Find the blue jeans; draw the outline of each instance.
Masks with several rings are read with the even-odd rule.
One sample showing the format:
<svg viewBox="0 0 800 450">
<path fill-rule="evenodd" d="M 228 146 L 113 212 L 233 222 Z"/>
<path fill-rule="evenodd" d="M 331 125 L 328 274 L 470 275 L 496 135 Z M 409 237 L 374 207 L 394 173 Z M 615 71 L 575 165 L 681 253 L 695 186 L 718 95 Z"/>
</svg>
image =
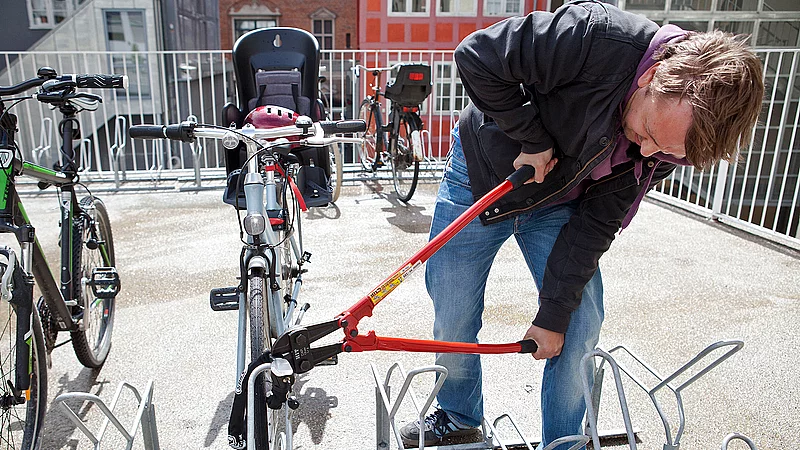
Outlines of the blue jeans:
<svg viewBox="0 0 800 450">
<path fill-rule="evenodd" d="M 486 227 L 476 218 L 429 259 L 426 266 L 426 287 L 433 301 L 435 310 L 434 333 L 435 340 L 475 343 L 481 326 L 487 277 L 496 254 L 505 241 L 513 234 L 522 252 L 537 288 L 541 288 L 547 258 L 562 227 L 574 212 L 578 203 L 570 202 L 536 210 Z M 541 395 L 543 445 L 563 436 L 582 434 L 582 421 L 585 411 L 580 370 L 580 357 L 596 347 L 603 318 L 602 283 L 599 269 L 584 289 L 580 306 L 572 315 L 561 354 L 547 361 L 543 375 Z M 479 355 L 437 354 L 436 363 L 448 368 L 448 375 L 437 398 L 440 407 L 463 425 L 479 426 L 483 417 L 482 379 Z M 456 130 L 436 202 L 430 236 L 435 236 L 473 204 L 466 164 Z M 521 339 L 530 324 L 521 322 L 518 336 L 512 337 L 509 341 Z"/>
</svg>

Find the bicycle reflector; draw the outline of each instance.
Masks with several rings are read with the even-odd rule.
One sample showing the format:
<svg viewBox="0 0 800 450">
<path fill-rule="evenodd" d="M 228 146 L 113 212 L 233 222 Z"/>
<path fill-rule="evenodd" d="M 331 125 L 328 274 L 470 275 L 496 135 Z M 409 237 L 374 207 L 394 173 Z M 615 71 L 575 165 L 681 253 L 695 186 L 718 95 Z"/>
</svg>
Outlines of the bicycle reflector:
<svg viewBox="0 0 800 450">
<path fill-rule="evenodd" d="M 249 213 L 243 221 L 243 225 L 245 230 L 249 235 L 254 236 L 259 235 L 265 231 L 266 227 L 266 221 L 263 215 L 256 213 Z"/>
</svg>

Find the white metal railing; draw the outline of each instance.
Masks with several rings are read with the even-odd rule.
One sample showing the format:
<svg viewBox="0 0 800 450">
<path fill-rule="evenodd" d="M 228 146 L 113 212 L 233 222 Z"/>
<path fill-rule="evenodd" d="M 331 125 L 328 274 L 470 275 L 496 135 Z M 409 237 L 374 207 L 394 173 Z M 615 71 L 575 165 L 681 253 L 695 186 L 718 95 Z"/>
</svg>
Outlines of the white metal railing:
<svg viewBox="0 0 800 450">
<path fill-rule="evenodd" d="M 92 180 L 165 180 L 180 177 L 194 178 L 196 168 L 202 178 L 224 176 L 225 156 L 223 147 L 216 141 L 202 142 L 193 150 L 189 145 L 165 141 L 127 141 L 121 150 L 119 128 L 139 123 L 174 123 L 194 114 L 200 122 L 222 125 L 220 111 L 226 102 L 240 103 L 234 83 L 234 72 L 229 51 L 156 51 L 150 52 L 32 52 L 0 53 L 0 85 L 9 85 L 34 76 L 40 66 L 51 66 L 61 73 L 123 72 L 132 79 L 128 91 L 95 91 L 106 99 L 97 111 L 79 114 L 84 147 L 91 149 L 92 159 L 83 162 L 87 177 Z M 765 106 L 751 142 L 736 164 L 723 163 L 701 172 L 689 167 L 679 168 L 653 192 L 651 196 L 799 249 L 798 226 L 800 219 L 800 139 L 797 132 L 800 124 L 800 49 L 761 50 L 767 87 Z M 324 51 L 320 71 L 327 79 L 320 92 L 327 97 L 334 118 L 357 117 L 360 103 L 371 90 L 372 77 L 362 71 L 357 78 L 351 69 L 355 64 L 384 67 L 399 62 L 422 62 L 432 66 L 433 90 L 421 109 L 426 131 L 426 169 L 438 170 L 450 144 L 450 128 L 467 99 L 452 63 L 452 51 Z M 15 107 L 20 129 L 18 140 L 26 157 L 46 161 L 57 158 L 57 146 L 49 144 L 47 120 L 57 123 L 59 114 L 32 100 Z M 345 148 L 346 180 L 358 179 L 357 149 L 351 146 Z M 380 82 L 385 87 L 389 73 Z"/>
</svg>

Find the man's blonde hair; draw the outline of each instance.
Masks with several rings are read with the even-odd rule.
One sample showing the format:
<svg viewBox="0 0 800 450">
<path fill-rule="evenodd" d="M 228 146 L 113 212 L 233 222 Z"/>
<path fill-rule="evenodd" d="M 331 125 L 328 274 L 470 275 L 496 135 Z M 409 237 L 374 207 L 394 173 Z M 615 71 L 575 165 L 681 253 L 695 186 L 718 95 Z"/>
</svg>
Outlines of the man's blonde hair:
<svg viewBox="0 0 800 450">
<path fill-rule="evenodd" d="M 740 147 L 748 145 L 761 110 L 764 91 L 764 86 L 761 61 L 745 43 L 746 36 L 737 36 L 719 31 L 704 33 L 690 32 L 686 39 L 664 45 L 653 57 L 660 62 L 649 87 L 654 94 L 688 101 L 693 106 L 693 121 L 685 139 L 686 158 L 699 169 L 707 168 L 722 159 L 730 161 L 736 158 Z"/>
</svg>

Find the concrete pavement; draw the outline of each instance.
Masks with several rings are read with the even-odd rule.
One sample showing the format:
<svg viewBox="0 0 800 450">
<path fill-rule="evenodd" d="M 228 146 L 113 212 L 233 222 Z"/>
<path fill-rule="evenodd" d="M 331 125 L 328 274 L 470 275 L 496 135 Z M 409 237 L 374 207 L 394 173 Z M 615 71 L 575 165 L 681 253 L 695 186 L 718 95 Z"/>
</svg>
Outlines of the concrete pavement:
<svg viewBox="0 0 800 450">
<path fill-rule="evenodd" d="M 682 443 L 685 449 L 719 448 L 723 437 L 734 430 L 750 436 L 761 450 L 793 447 L 800 424 L 797 402 L 800 397 L 800 334 L 796 331 L 800 310 L 800 259 L 797 254 L 751 239 L 653 203 L 644 202 L 636 219 L 600 261 L 605 283 L 606 318 L 600 346 L 606 348 L 623 343 L 665 376 L 682 365 L 707 345 L 720 339 L 741 338 L 745 348 L 683 392 L 688 424 Z M 110 213 L 123 292 L 119 296 L 112 351 L 104 368 L 97 373 L 81 367 L 68 344 L 55 350 L 49 382 L 50 409 L 46 418 L 42 449 L 91 448 L 89 441 L 51 403 L 57 394 L 69 391 L 92 392 L 109 401 L 119 383 L 126 381 L 142 389 L 148 380 L 154 380 L 159 435 L 162 449 L 227 449 L 226 428 L 235 380 L 234 365 L 236 312 L 211 312 L 207 301 L 210 288 L 234 285 L 240 245 L 234 210 L 221 202 L 221 190 L 214 191 L 102 194 Z M 337 206 L 305 213 L 303 227 L 306 248 L 313 254 L 301 297 L 312 304 L 305 322 L 327 321 L 359 299 L 426 242 L 436 186 L 423 185 L 409 206 L 396 201 L 388 183 L 345 186 Z M 374 381 L 368 364 L 373 361 L 383 374 L 397 360 L 406 370 L 434 363 L 432 354 L 375 352 L 341 355 L 339 366 L 318 368 L 298 380 L 296 387 L 301 406 L 294 415 L 297 449 L 374 449 Z M 536 290 L 512 239 L 501 251 L 490 275 L 481 342 L 499 343 L 519 340 L 536 311 Z M 522 354 L 483 357 L 486 416 L 492 418 L 509 411 L 527 434 L 538 439 L 540 373 L 544 364 Z M 373 329 L 383 336 L 431 338 L 432 312 L 421 270 L 388 297 L 360 327 L 362 333 Z M 627 382 L 626 390 L 635 426 L 641 430 L 641 449 L 663 449 L 664 430 L 646 395 Z M 57 203 L 53 193 L 23 198 L 43 244 L 54 246 Z M 615 397 L 606 394 L 601 411 L 601 428 L 621 428 Z M 80 413 L 96 427 L 100 422 L 97 408 L 82 408 Z M 117 407 L 126 424 L 132 415 L 133 402 L 126 400 Z M 430 376 L 414 384 L 420 394 L 433 383 Z M 400 417 L 411 419 L 414 414 L 410 404 L 404 404 Z M 665 408 L 677 424 L 674 404 L 665 400 Z M 106 448 L 120 448 L 121 440 L 112 438 Z"/>
</svg>

